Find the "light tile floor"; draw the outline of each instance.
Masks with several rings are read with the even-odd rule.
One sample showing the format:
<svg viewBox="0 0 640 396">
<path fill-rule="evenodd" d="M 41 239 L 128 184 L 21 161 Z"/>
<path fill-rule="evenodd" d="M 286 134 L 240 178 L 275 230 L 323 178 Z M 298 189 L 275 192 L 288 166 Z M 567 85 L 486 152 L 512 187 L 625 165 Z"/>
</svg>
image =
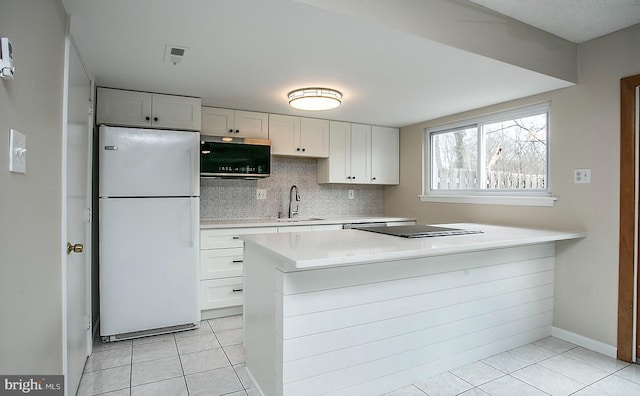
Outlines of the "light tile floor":
<svg viewBox="0 0 640 396">
<path fill-rule="evenodd" d="M 77 394 L 79 396 L 93 395 L 116 396 L 159 396 L 170 395 L 181 396 L 210 395 L 253 396 L 258 394 L 244 370 L 243 325 L 242 315 L 202 321 L 200 327 L 195 330 L 104 344 L 98 340 L 94 343 L 93 352 L 87 361 Z"/>
<path fill-rule="evenodd" d="M 94 344 L 93 353 L 87 361 L 78 392 L 79 396 L 94 395 L 117 396 L 211 395 L 254 396 L 259 394 L 244 371 L 243 324 L 242 315 L 203 321 L 199 329 L 171 334 L 105 344 L 98 341 Z M 544 339 L 467 365 L 386 394 L 385 396 L 488 396 L 524 396 L 565 395 L 588 396 L 623 396 L 640 395 L 640 365 L 631 365 L 552 337 Z"/>
</svg>

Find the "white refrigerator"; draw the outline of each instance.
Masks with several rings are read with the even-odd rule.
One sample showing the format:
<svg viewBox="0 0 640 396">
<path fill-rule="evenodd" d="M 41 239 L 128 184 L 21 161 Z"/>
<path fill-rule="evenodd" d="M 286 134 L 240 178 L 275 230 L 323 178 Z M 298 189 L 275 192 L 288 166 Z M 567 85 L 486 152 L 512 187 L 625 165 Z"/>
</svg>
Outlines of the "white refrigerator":
<svg viewBox="0 0 640 396">
<path fill-rule="evenodd" d="M 200 320 L 198 295 L 199 255 L 199 134 L 195 132 L 139 129 L 101 126 L 99 132 L 99 260 L 100 298 L 100 335 L 105 342 L 182 330 L 197 327 Z"/>
</svg>

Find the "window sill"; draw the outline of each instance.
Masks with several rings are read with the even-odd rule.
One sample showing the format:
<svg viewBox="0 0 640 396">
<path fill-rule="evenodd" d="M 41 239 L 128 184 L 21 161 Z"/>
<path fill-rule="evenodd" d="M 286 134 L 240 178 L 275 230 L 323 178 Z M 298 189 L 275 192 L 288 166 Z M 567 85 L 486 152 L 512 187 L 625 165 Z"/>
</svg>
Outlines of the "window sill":
<svg viewBox="0 0 640 396">
<path fill-rule="evenodd" d="M 418 195 L 421 202 L 459 203 L 468 204 L 510 205 L 511 206 L 528 206 L 549 207 L 553 207 L 557 199 L 556 197 L 540 196 L 481 196 L 459 195 Z"/>
</svg>

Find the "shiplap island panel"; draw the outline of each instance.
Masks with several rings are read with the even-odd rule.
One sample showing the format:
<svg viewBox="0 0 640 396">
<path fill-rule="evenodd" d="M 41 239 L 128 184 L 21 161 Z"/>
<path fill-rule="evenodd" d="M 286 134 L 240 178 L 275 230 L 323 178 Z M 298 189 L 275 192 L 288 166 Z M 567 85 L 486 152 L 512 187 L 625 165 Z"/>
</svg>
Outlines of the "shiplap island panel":
<svg viewBox="0 0 640 396">
<path fill-rule="evenodd" d="M 555 240 L 581 238 L 585 234 L 455 223 L 454 228 L 474 228 L 484 230 L 483 234 L 414 239 L 401 238 L 354 230 L 349 230 L 245 236 L 245 299 L 244 303 L 246 367 L 263 395 L 375 395 L 382 394 L 476 360 L 549 336 L 553 317 L 553 287 Z"/>
</svg>

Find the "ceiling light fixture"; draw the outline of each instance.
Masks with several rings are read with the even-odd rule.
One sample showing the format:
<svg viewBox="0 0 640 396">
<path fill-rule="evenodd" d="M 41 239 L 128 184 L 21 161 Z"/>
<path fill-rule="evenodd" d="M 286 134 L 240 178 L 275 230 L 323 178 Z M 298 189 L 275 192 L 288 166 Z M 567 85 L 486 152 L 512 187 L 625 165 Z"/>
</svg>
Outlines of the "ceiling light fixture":
<svg viewBox="0 0 640 396">
<path fill-rule="evenodd" d="M 289 104 L 294 109 L 314 111 L 335 109 L 341 105 L 342 95 L 339 91 L 327 88 L 303 88 L 292 91 L 288 94 Z"/>
</svg>

